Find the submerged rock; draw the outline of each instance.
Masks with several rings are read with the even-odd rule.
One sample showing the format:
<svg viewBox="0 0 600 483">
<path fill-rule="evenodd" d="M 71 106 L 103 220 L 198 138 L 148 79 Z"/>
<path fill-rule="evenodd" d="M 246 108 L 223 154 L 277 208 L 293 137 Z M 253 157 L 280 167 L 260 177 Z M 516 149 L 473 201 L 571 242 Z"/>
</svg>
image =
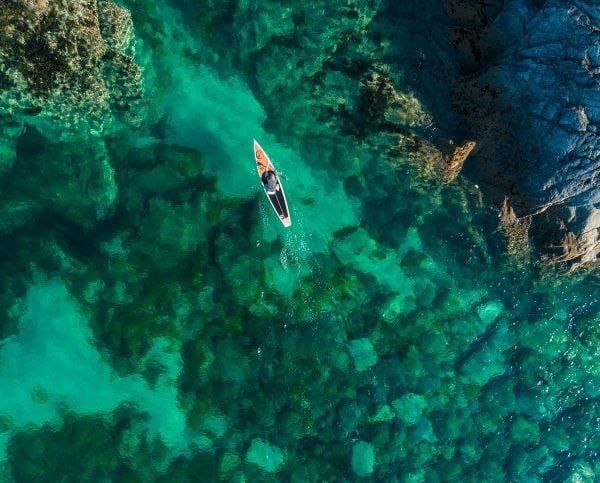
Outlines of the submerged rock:
<svg viewBox="0 0 600 483">
<path fill-rule="evenodd" d="M 508 197 L 506 197 L 502 205 L 499 218 L 499 225 L 500 229 L 504 234 L 507 240 L 507 252 L 514 260 L 518 260 L 523 264 L 527 262 L 529 258 L 531 249 L 529 238 L 529 229 L 531 225 L 531 217 L 527 216 L 520 218 L 517 217 L 511 205 Z"/>
<path fill-rule="evenodd" d="M 451 140 L 438 140 L 434 143 L 424 134 L 432 128 L 433 121 L 417 97 L 411 92 L 399 92 L 388 68 L 374 67 L 362 82 L 363 89 L 361 100 L 361 123 L 367 122 L 390 134 L 394 141 L 390 151 L 392 158 L 407 158 L 412 161 L 422 175 L 431 180 L 439 180 L 446 183 L 454 181 L 461 171 L 467 158 L 476 146 L 475 141 L 467 141 L 457 145 Z"/>
<path fill-rule="evenodd" d="M 222 458 L 219 468 L 219 476 L 224 479 L 229 478 L 234 470 L 240 465 L 240 460 L 239 456 L 233 453 L 225 453 Z"/>
<path fill-rule="evenodd" d="M 19 138 L 16 144 L 19 157 L 6 177 L 1 195 L 2 201 L 13 210 L 18 206 L 22 208 L 43 205 L 46 211 L 68 219 L 77 225 L 89 227 L 99 220 L 107 217 L 114 207 L 118 192 L 116 177 L 107 148 L 100 138 L 88 137 L 87 142 L 75 141 L 53 142 L 42 135 L 39 130 L 29 127 Z M 30 214 L 12 225 L 17 226 L 36 212 L 32 209 Z"/>
<path fill-rule="evenodd" d="M 597 472 L 594 471 L 590 464 L 584 461 L 577 461 L 573 463 L 568 476 L 565 481 L 568 483 L 591 483 L 592 481 L 596 481 L 597 476 Z"/>
<path fill-rule="evenodd" d="M 341 405 L 338 411 L 338 417 L 340 424 L 343 429 L 344 434 L 349 434 L 355 431 L 361 420 L 362 416 L 361 410 L 357 404 L 353 401 L 349 401 Z"/>
<path fill-rule="evenodd" d="M 492 323 L 503 313 L 504 307 L 502 303 L 498 301 L 490 301 L 478 307 L 477 312 L 480 319 L 486 326 Z"/>
<path fill-rule="evenodd" d="M 396 413 L 397 417 L 407 425 L 413 425 L 419 420 L 427 404 L 425 397 L 412 393 L 408 393 L 393 401 L 392 405 Z"/>
<path fill-rule="evenodd" d="M 411 438 L 412 442 L 417 443 L 425 441 L 428 442 L 432 442 L 436 440 L 436 437 L 433 428 L 432 424 L 429 420 L 425 418 L 421 418 L 415 425 L 412 429 L 411 434 Z"/>
<path fill-rule="evenodd" d="M 350 341 L 349 349 L 354 361 L 357 371 L 363 371 L 375 365 L 377 362 L 378 357 L 370 341 L 365 338 Z"/>
<path fill-rule="evenodd" d="M 416 138 L 409 138 L 408 144 L 405 138 L 400 138 L 400 143 L 407 143 L 410 148 L 408 151 L 409 158 L 416 162 L 421 169 L 423 175 L 430 179 L 440 180 L 445 183 L 450 183 L 456 179 L 460 173 L 467 158 L 476 146 L 476 141 L 466 141 L 456 146 L 453 140 L 440 142 L 437 146 L 428 140 L 414 137 Z"/>
<path fill-rule="evenodd" d="M 520 417 L 519 417 L 513 421 L 510 428 L 511 439 L 516 442 L 526 444 L 538 444 L 540 437 L 540 430 L 537 424 Z"/>
<path fill-rule="evenodd" d="M 506 362 L 504 352 L 511 344 L 510 337 L 506 323 L 500 325 L 488 338 L 482 336 L 480 340 L 476 341 L 461 368 L 461 371 L 467 383 L 482 386 L 486 384 L 492 379 L 504 373 L 506 369 Z"/>
<path fill-rule="evenodd" d="M 260 439 L 254 439 L 246 455 L 246 461 L 255 464 L 267 472 L 275 472 L 280 468 L 284 461 L 284 453 L 278 447 L 265 442 Z"/>
<path fill-rule="evenodd" d="M 369 422 L 374 423 L 384 422 L 388 422 L 394 419 L 395 415 L 392 409 L 389 405 L 384 405 L 377 409 L 376 414 L 369 419 Z"/>
<path fill-rule="evenodd" d="M 387 124 L 401 128 L 425 127 L 430 125 L 432 120 L 419 101 L 412 93 L 399 92 L 396 88 L 389 69 L 382 67 L 374 67 L 362 81 L 362 88 L 361 109 L 367 119 L 376 123 Z"/>
<path fill-rule="evenodd" d="M 375 464 L 375 450 L 373 445 L 364 441 L 360 441 L 353 446 L 352 453 L 352 468 L 355 474 L 361 477 L 367 476 L 373 473 Z"/>
</svg>

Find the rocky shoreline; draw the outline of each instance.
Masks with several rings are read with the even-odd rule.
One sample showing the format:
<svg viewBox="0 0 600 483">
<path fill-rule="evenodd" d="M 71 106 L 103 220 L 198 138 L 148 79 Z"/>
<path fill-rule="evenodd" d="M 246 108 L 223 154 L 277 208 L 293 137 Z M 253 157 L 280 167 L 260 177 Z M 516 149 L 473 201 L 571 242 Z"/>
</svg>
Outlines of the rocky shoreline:
<svg viewBox="0 0 600 483">
<path fill-rule="evenodd" d="M 600 11 L 593 1 L 577 0 L 566 3 L 553 0 L 538 2 L 523 0 L 476 2 L 461 0 L 443 0 L 451 24 L 448 31 L 449 38 L 460 55 L 462 76 L 456 85 L 454 107 L 479 143 L 474 167 L 468 170 L 468 176 L 475 180 L 492 204 L 502 209 L 501 223 L 506 231 L 507 205 L 512 213 L 511 219 L 520 221 L 519 236 L 533 245 L 535 251 L 543 260 L 571 267 L 596 264 L 600 253 L 600 192 L 598 185 L 600 162 L 597 126 L 600 109 Z M 509 245 L 514 249 L 516 233 L 509 235 Z"/>
</svg>

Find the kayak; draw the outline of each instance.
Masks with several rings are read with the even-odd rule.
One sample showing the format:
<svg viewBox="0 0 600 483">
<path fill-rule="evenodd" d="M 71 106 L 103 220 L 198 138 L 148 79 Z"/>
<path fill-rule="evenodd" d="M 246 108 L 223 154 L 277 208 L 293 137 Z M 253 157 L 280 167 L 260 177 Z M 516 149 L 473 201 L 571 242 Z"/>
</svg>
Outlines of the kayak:
<svg viewBox="0 0 600 483">
<path fill-rule="evenodd" d="M 284 190 L 277 172 L 274 166 L 271 162 L 268 156 L 256 140 L 254 140 L 254 152 L 258 175 L 266 195 L 270 203 L 285 228 L 291 226 L 291 220 Z M 275 181 L 271 183 L 273 186 L 269 187 L 264 178 L 270 174 L 275 175 Z"/>
</svg>

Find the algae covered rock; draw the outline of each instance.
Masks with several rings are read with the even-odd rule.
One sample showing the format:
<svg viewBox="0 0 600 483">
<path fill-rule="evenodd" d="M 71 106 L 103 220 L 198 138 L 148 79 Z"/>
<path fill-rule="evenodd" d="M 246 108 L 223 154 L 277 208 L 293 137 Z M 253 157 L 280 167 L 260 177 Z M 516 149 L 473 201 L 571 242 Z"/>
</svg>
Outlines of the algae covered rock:
<svg viewBox="0 0 600 483">
<path fill-rule="evenodd" d="M 200 245 L 206 241 L 206 226 L 203 226 L 203 220 L 194 218 L 196 213 L 202 212 L 206 202 L 205 197 L 181 204 L 177 204 L 158 198 L 152 198 L 149 203 L 149 208 L 141 224 L 139 239 L 132 243 L 132 247 L 136 252 L 149 257 L 159 268 L 164 269 L 172 268 L 182 259 L 194 252 Z M 168 259 L 164 257 L 165 250 L 172 255 Z"/>
<path fill-rule="evenodd" d="M 357 404 L 353 401 L 349 401 L 342 403 L 338 411 L 338 419 L 343 429 L 345 434 L 349 434 L 355 431 L 361 420 L 362 416 L 361 410 Z"/>
<path fill-rule="evenodd" d="M 365 370 L 373 366 L 377 363 L 378 356 L 370 341 L 364 337 L 360 339 L 357 339 L 350 342 L 349 347 L 350 352 L 355 364 L 356 370 L 360 372 Z"/>
<path fill-rule="evenodd" d="M 141 97 L 140 70 L 133 60 L 133 31 L 129 11 L 111 2 L 102 0 L 59 0 L 50 2 L 9 1 L 0 4 L 0 113 L 21 114 L 46 117 L 68 129 L 87 121 L 95 130 L 102 129 L 113 106 L 124 119 L 133 114 Z"/>
<path fill-rule="evenodd" d="M 375 465 L 375 447 L 370 443 L 359 441 L 361 442 L 355 443 L 352 449 L 352 468 L 355 474 L 361 477 L 368 476 L 373 473 Z"/>
<path fill-rule="evenodd" d="M 61 424 L 46 424 L 15 433 L 10 439 L 7 452 L 10 459 L 8 463 L 12 477 L 3 481 L 105 481 L 113 478 L 119 467 L 129 466 L 129 477 L 138 481 L 151 480 L 149 467 L 139 462 L 162 459 L 160 445 L 155 443 L 142 431 L 136 431 L 136 425 L 143 418 L 127 409 L 118 409 L 110 417 L 88 416 L 77 416 L 68 412 Z M 131 468 L 132 463 L 136 464 L 137 468 Z"/>
<path fill-rule="evenodd" d="M 257 465 L 265 471 L 271 473 L 275 472 L 281 467 L 285 460 L 285 456 L 282 450 L 277 447 L 257 438 L 257 439 L 252 440 L 251 445 L 246 455 L 246 461 L 253 464 Z"/>
<path fill-rule="evenodd" d="M 240 464 L 240 460 L 239 456 L 234 453 L 225 453 L 222 458 L 219 468 L 219 476 L 224 479 L 229 478 L 233 472 L 238 468 Z"/>
<path fill-rule="evenodd" d="M 370 422 L 375 423 L 384 422 L 388 422 L 392 421 L 395 417 L 395 413 L 389 405 L 385 405 L 378 408 L 376 414 L 369 419 Z"/>
<path fill-rule="evenodd" d="M 540 430 L 538 425 L 521 417 L 517 417 L 511 424 L 510 431 L 511 438 L 514 442 L 529 444 L 537 444 L 540 439 Z"/>
<path fill-rule="evenodd" d="M 426 398 L 420 395 L 411 393 L 408 393 L 395 400 L 391 403 L 398 418 L 406 424 L 411 425 L 415 424 L 420 418 L 427 404 Z"/>
<path fill-rule="evenodd" d="M 398 92 L 388 66 L 374 66 L 361 82 L 363 88 L 362 93 L 362 110 L 367 117 L 375 121 L 383 122 L 387 121 L 393 125 L 399 126 L 404 128 L 429 126 L 432 122 L 431 117 L 425 110 L 417 98 L 411 93 Z"/>
</svg>

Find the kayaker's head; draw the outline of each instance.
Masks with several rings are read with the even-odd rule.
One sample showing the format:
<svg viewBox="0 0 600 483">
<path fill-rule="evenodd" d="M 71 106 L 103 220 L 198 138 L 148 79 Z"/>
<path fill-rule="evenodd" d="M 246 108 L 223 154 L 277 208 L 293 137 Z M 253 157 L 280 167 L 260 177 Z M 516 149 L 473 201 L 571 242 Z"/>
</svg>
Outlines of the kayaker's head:
<svg viewBox="0 0 600 483">
<path fill-rule="evenodd" d="M 274 172 L 273 171 L 269 171 L 267 175 L 267 184 L 271 189 L 275 189 L 277 184 L 277 178 Z"/>
</svg>

